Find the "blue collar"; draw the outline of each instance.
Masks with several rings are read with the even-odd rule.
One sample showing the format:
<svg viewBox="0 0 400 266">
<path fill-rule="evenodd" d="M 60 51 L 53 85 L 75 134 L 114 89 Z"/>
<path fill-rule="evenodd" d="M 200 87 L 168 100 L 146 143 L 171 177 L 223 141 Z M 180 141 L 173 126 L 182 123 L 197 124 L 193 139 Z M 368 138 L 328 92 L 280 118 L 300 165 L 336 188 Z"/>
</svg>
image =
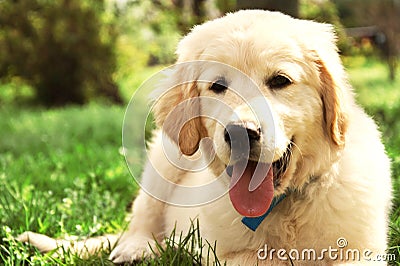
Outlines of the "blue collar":
<svg viewBox="0 0 400 266">
<path fill-rule="evenodd" d="M 257 217 L 243 217 L 242 219 L 242 223 L 247 226 L 247 227 L 253 231 L 257 231 L 256 230 L 258 227 L 266 217 L 286 196 L 286 194 L 282 194 L 282 195 L 275 197 L 273 199 L 269 208 L 266 212 L 266 213 L 261 216 Z"/>
</svg>

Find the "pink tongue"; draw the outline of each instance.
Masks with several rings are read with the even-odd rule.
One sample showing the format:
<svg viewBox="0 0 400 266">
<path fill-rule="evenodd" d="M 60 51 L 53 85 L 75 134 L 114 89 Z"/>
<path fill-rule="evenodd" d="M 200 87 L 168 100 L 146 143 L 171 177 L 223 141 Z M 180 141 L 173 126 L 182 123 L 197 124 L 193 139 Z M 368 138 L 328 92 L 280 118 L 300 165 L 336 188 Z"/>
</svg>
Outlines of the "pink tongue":
<svg viewBox="0 0 400 266">
<path fill-rule="evenodd" d="M 272 201 L 274 192 L 273 179 L 273 171 L 271 166 L 272 165 L 258 162 L 247 161 L 243 162 L 240 162 L 233 166 L 229 195 L 234 208 L 242 215 L 248 217 L 257 217 L 263 215 L 268 209 Z"/>
</svg>

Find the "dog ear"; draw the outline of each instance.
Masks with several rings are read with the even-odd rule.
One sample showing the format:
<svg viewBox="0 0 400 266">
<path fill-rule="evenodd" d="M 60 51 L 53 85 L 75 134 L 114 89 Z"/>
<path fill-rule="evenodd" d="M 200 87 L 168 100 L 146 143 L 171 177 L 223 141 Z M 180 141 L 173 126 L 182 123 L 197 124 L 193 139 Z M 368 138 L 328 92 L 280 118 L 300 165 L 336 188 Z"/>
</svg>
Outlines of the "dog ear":
<svg viewBox="0 0 400 266">
<path fill-rule="evenodd" d="M 350 105 L 354 104 L 352 94 L 352 90 L 348 80 L 347 75 L 342 65 L 336 44 L 337 38 L 333 25 L 303 20 L 298 23 L 300 32 L 309 38 L 300 38 L 305 45 L 304 49 L 310 52 L 306 54 L 313 63 L 313 68 L 319 77 L 319 82 L 318 89 L 323 104 L 324 122 L 324 130 L 333 144 L 342 147 L 345 143 L 345 136 L 348 122 L 347 111 Z"/>
<path fill-rule="evenodd" d="M 345 135 L 347 127 L 347 116 L 345 108 L 346 101 L 345 92 L 342 90 L 348 89 L 349 85 L 345 82 L 336 81 L 332 76 L 325 65 L 321 60 L 318 60 L 317 63 L 319 69 L 320 83 L 320 93 L 323 105 L 324 119 L 324 126 L 329 137 L 333 143 L 340 147 L 342 147 L 345 143 Z"/>
<path fill-rule="evenodd" d="M 162 88 L 163 93 L 156 99 L 153 110 L 157 126 L 163 129 L 166 134 L 179 146 L 181 152 L 186 155 L 192 155 L 198 150 L 200 141 L 206 134 L 206 130 L 202 123 L 200 115 L 200 100 L 195 77 L 190 71 L 190 67 L 186 65 L 183 66 L 175 65 L 171 75 L 167 78 L 167 82 L 163 83 L 164 88 Z"/>
<path fill-rule="evenodd" d="M 324 130 L 332 143 L 339 147 L 344 146 L 348 120 L 347 116 L 349 107 L 354 104 L 352 89 L 348 81 L 347 75 L 344 69 L 341 61 L 336 43 L 337 39 L 333 25 L 305 20 L 300 20 L 295 24 L 299 27 L 297 32 L 301 33 L 299 40 L 302 44 L 305 51 L 307 51 L 306 56 L 312 67 L 312 72 L 316 74 L 316 80 L 319 80 L 319 84 L 315 84 L 318 88 L 323 107 Z M 302 36 L 308 36 L 305 38 Z"/>
</svg>

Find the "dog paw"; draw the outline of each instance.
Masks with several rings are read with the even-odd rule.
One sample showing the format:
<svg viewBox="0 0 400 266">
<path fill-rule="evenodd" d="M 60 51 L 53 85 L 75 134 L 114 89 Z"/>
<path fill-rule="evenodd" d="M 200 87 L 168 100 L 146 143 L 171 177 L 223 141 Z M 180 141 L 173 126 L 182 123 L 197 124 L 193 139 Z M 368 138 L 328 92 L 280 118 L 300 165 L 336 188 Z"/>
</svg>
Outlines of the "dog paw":
<svg viewBox="0 0 400 266">
<path fill-rule="evenodd" d="M 127 263 L 131 263 L 135 261 L 140 261 L 147 257 L 152 257 L 156 251 L 156 247 L 154 239 L 149 238 L 145 237 L 132 237 L 126 238 L 121 240 L 110 254 L 110 259 L 113 263 L 120 264 Z"/>
<path fill-rule="evenodd" d="M 20 242 L 27 243 L 28 243 L 36 247 L 40 252 L 44 253 L 57 249 L 61 243 L 58 241 L 45 235 L 40 234 L 28 231 L 27 231 L 17 237 L 16 240 Z"/>
</svg>

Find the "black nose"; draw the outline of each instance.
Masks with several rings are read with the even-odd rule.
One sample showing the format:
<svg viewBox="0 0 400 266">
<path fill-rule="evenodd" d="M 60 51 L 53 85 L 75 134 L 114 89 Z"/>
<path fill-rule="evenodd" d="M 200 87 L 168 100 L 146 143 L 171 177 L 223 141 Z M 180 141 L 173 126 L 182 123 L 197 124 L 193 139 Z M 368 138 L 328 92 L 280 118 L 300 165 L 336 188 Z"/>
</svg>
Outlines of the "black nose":
<svg viewBox="0 0 400 266">
<path fill-rule="evenodd" d="M 248 122 L 246 123 L 236 123 L 228 124 L 225 129 L 224 134 L 224 139 L 230 147 L 237 148 L 241 148 L 247 145 L 250 145 L 250 149 L 253 142 L 260 140 L 261 129 L 257 127 L 254 123 Z"/>
</svg>

